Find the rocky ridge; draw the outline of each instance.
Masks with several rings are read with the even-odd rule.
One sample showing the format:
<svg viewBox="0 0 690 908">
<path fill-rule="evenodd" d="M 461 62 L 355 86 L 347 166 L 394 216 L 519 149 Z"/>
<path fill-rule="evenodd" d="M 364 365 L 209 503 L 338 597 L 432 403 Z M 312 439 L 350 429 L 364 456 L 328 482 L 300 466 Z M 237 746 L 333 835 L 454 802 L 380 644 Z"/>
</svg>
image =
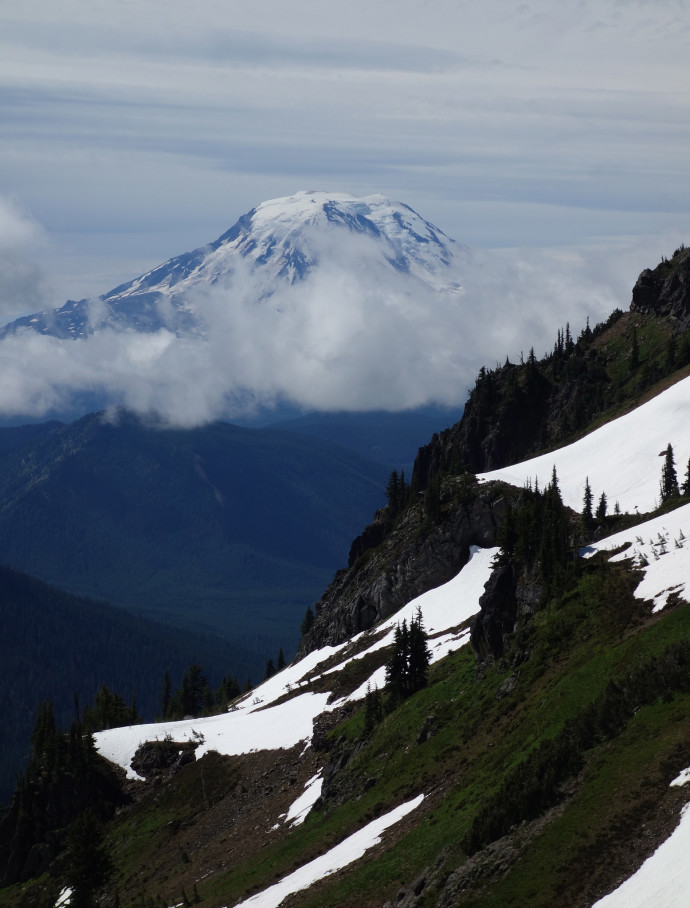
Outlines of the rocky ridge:
<svg viewBox="0 0 690 908">
<path fill-rule="evenodd" d="M 348 569 L 339 572 L 316 605 L 314 624 L 301 641 L 298 657 L 323 646 L 338 644 L 395 613 L 412 598 L 451 579 L 468 562 L 471 546 L 490 547 L 495 545 L 506 512 L 505 489 L 501 484 L 488 484 L 480 489 L 472 476 L 447 477 L 439 490 L 439 513 L 430 521 L 424 496 L 419 497 L 390 529 L 385 509 L 378 513 L 376 521 L 365 531 L 364 540 L 377 540 L 379 527 L 381 540 L 375 547 L 366 549 L 355 541 L 354 551 L 363 549 Z"/>
</svg>

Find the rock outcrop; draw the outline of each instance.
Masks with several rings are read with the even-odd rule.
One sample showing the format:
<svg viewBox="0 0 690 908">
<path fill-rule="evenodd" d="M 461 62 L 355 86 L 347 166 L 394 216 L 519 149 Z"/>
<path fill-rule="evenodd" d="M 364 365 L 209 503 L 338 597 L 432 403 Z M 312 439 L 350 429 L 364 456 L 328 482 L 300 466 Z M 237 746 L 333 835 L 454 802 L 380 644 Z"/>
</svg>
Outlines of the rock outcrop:
<svg viewBox="0 0 690 908">
<path fill-rule="evenodd" d="M 651 313 L 673 319 L 675 331 L 680 332 L 690 329 L 690 249 L 680 247 L 670 261 L 665 260 L 653 270 L 645 269 L 640 275 L 633 289 L 631 308 L 631 312 Z"/>
<path fill-rule="evenodd" d="M 479 487 L 474 477 L 462 476 L 446 477 L 441 487 L 439 513 L 430 521 L 423 498 L 406 510 L 394 527 L 376 547 L 363 551 L 351 567 L 338 573 L 315 607 L 316 616 L 312 627 L 302 640 L 298 656 L 302 656 L 316 648 L 341 643 L 360 631 L 366 630 L 393 614 L 414 597 L 448 581 L 468 562 L 471 545 L 489 547 L 497 544 L 498 532 L 506 515 L 505 486 L 496 482 Z M 366 538 L 378 539 L 373 531 Z"/>
</svg>

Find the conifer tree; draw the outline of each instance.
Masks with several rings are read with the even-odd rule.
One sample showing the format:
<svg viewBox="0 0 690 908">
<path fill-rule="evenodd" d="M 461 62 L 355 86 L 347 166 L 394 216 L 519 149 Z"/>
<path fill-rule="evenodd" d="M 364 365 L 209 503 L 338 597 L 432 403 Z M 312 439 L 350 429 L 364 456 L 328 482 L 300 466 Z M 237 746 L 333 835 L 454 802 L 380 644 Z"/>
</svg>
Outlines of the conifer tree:
<svg viewBox="0 0 690 908">
<path fill-rule="evenodd" d="M 365 699 L 365 709 L 364 732 L 367 737 L 383 719 L 383 706 L 379 689 L 375 686 L 373 690 L 368 684 Z"/>
<path fill-rule="evenodd" d="M 660 486 L 660 493 L 661 501 L 664 502 L 670 498 L 679 496 L 679 491 L 673 451 L 672 445 L 669 443 L 664 451 L 659 454 L 664 457 Z"/>
<path fill-rule="evenodd" d="M 551 482 L 546 488 L 542 497 L 541 531 L 541 539 L 539 557 L 540 570 L 547 589 L 553 584 L 558 586 L 566 569 L 568 552 L 568 536 L 567 519 L 558 484 L 556 469 L 554 464 Z"/>
<path fill-rule="evenodd" d="M 408 687 L 410 694 L 427 685 L 427 673 L 431 655 L 427 645 L 427 636 L 423 626 L 422 610 L 418 607 L 416 616 L 410 624 L 409 637 L 408 680 Z"/>
<path fill-rule="evenodd" d="M 407 669 L 408 629 L 404 619 L 402 625 L 398 624 L 394 634 L 394 647 L 393 652 L 386 666 L 386 685 L 394 702 L 399 702 L 405 699 L 407 691 L 406 687 Z"/>
<path fill-rule="evenodd" d="M 596 518 L 599 523 L 603 523 L 606 517 L 607 509 L 607 498 L 605 492 L 602 492 L 596 511 Z"/>
<path fill-rule="evenodd" d="M 394 516 L 398 513 L 400 501 L 400 484 L 398 472 L 394 469 L 391 473 L 386 488 L 386 495 L 389 508 Z"/>
<path fill-rule="evenodd" d="M 70 904 L 75 908 L 93 908 L 95 892 L 103 886 L 112 872 L 112 864 L 104 846 L 102 828 L 91 810 L 86 810 L 72 825 L 68 833 L 66 855 L 64 863 L 64 873 L 65 881 L 72 891 Z"/>
<path fill-rule="evenodd" d="M 593 496 L 588 478 L 587 476 L 585 487 L 583 502 L 582 520 L 584 531 L 589 531 L 592 527 L 594 522 L 592 506 L 593 504 Z"/>
<path fill-rule="evenodd" d="M 310 606 L 307 609 L 300 628 L 302 636 L 305 636 L 311 629 L 314 623 L 315 619 L 314 611 Z"/>
<path fill-rule="evenodd" d="M 426 684 L 427 672 L 430 661 L 430 654 L 427 644 L 427 636 L 423 626 L 420 609 L 409 625 L 403 620 L 402 625 L 398 625 L 395 632 L 393 652 L 386 666 L 386 686 L 394 703 L 404 700 Z"/>
</svg>

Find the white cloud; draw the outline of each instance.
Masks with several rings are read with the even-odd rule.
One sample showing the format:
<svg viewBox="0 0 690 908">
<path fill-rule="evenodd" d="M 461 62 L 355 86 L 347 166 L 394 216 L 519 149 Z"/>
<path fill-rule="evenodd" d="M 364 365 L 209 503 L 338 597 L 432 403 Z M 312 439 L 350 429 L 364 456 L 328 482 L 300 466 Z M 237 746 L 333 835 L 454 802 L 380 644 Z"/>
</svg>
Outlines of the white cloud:
<svg viewBox="0 0 690 908">
<path fill-rule="evenodd" d="M 145 413 L 155 410 L 175 424 L 192 425 L 218 417 L 242 415 L 253 407 L 287 399 L 303 407 L 325 410 L 405 409 L 429 402 L 461 405 L 480 365 L 492 365 L 508 356 L 515 361 L 533 345 L 538 355 L 552 348 L 557 329 L 569 321 L 575 335 L 583 328 L 588 315 L 594 325 L 617 306 L 627 309 L 632 283 L 625 256 L 594 253 L 478 252 L 461 256 L 458 268 L 463 292 L 439 292 L 383 266 L 360 239 L 338 231 L 338 236 L 319 239 L 320 266 L 306 280 L 281 287 L 265 300 L 263 278 L 238 259 L 227 282 L 203 288 L 191 301 L 208 327 L 204 337 L 180 337 L 167 330 L 142 335 L 127 331 L 100 330 L 87 339 L 64 341 L 28 333 L 8 338 L 1 344 L 5 379 L 0 391 L 0 413 L 41 415 L 63 408 L 78 393 L 104 393 L 109 401 Z M 93 303 L 95 325 L 103 304 Z"/>
</svg>

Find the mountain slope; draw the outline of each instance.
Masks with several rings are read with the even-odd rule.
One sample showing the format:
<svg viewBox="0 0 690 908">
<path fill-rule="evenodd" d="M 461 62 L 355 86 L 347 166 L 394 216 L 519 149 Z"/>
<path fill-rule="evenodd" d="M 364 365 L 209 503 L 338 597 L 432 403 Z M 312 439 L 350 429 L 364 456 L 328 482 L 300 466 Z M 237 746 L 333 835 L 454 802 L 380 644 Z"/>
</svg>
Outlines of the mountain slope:
<svg viewBox="0 0 690 908">
<path fill-rule="evenodd" d="M 216 632 L 274 657 L 281 645 L 288 652 L 296 645 L 299 621 L 333 571 L 345 561 L 350 540 L 356 529 L 382 501 L 386 469 L 321 440 L 270 430 L 248 430 L 221 423 L 190 431 L 150 428 L 124 415 L 117 424 L 94 414 L 50 432 L 44 439 L 9 450 L 0 459 L 0 541 L 5 562 L 73 593 L 106 599 L 141 614 L 180 626 Z"/>
<path fill-rule="evenodd" d="M 160 712 L 164 672 L 169 671 L 172 685 L 178 687 L 183 674 L 193 662 L 202 665 L 214 690 L 224 675 L 232 674 L 243 680 L 248 676 L 261 677 L 265 660 L 258 654 L 215 638 L 184 632 L 139 618 L 107 604 L 74 597 L 25 575 L 0 565 L 0 609 L 3 631 L 0 641 L 0 688 L 5 692 L 0 707 L 0 802 L 7 802 L 30 749 L 31 733 L 38 705 L 51 698 L 58 724 L 66 728 L 74 716 L 76 695 L 83 707 L 89 703 L 103 683 L 129 701 L 135 695 L 139 714 L 152 720 Z"/>
<path fill-rule="evenodd" d="M 381 517 L 382 532 L 364 531 L 347 571 L 337 574 L 302 643 L 303 658 L 212 719 L 99 733 L 98 748 L 126 770 L 149 779 L 141 736 L 154 738 L 147 750 L 164 750 L 163 734 L 197 749 L 198 759 L 162 785 L 137 782 L 142 799 L 109 824 L 106 840 L 117 867 L 103 904 L 131 906 L 146 900 L 178 904 L 192 890 L 202 906 L 277 905 L 289 891 L 293 905 L 404 908 L 588 906 L 613 890 L 672 832 L 690 795 L 676 780 L 686 781 L 690 749 L 690 610 L 685 599 L 690 504 L 674 492 L 650 520 L 634 514 L 588 516 L 569 509 L 552 474 L 538 489 L 465 473 L 466 453 L 457 443 L 474 417 L 470 407 L 462 422 L 421 451 L 414 471 L 425 483 L 400 491 Z M 403 701 L 381 690 L 405 633 L 395 627 L 420 615 L 429 633 L 429 682 Z M 596 467 L 613 483 L 620 454 L 641 432 L 629 416 L 622 416 L 591 434 L 590 463 L 562 451 L 564 476 L 579 463 L 585 476 Z M 672 360 L 644 421 L 659 439 L 678 431 L 678 373 Z M 554 359 L 526 364 L 523 374 L 554 378 Z M 634 406 L 640 392 L 620 381 L 619 414 Z M 650 495 L 649 460 L 642 463 L 632 495 Z M 666 908 L 666 889 L 653 883 L 646 906 Z M 527 432 L 526 446 L 543 444 L 539 420 Z M 497 414 L 509 403 L 496 381 L 492 391 Z M 447 572 L 447 583 L 431 591 L 414 588 L 428 583 Z M 669 336 L 664 313 L 647 322 Z M 512 467 L 518 478 L 529 474 L 529 464 Z M 567 397 L 574 387 L 563 379 L 557 389 Z M 15 889 L 8 904 L 19 905 L 22 894 Z"/>
<path fill-rule="evenodd" d="M 589 323 L 576 339 L 567 324 L 559 333 L 552 351 L 539 361 L 531 350 L 524 362 L 481 369 L 460 422 L 433 440 L 419 456 L 415 470 L 417 486 L 424 488 L 432 475 L 439 471 L 463 468 L 475 473 L 493 471 L 557 448 L 574 440 L 658 394 L 678 369 L 690 366 L 690 250 L 681 245 L 670 259 L 664 259 L 653 271 L 645 269 L 634 288 L 629 311 L 615 310 L 606 321 L 590 329 Z M 648 288 L 657 288 L 655 297 Z"/>
</svg>

